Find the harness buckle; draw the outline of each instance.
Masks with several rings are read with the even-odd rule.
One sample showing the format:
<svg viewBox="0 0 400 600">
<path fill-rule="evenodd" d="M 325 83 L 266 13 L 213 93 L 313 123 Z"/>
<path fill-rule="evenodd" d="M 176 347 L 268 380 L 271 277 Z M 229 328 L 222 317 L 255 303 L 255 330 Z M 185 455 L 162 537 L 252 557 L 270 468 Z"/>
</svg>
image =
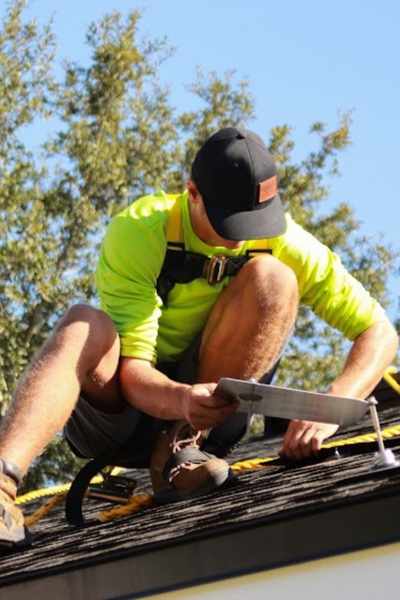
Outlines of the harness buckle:
<svg viewBox="0 0 400 600">
<path fill-rule="evenodd" d="M 210 285 L 214 285 L 222 281 L 225 276 L 226 270 L 226 266 L 228 261 L 228 257 L 221 255 L 214 255 L 205 263 L 203 276 L 207 279 L 207 281 Z"/>
</svg>

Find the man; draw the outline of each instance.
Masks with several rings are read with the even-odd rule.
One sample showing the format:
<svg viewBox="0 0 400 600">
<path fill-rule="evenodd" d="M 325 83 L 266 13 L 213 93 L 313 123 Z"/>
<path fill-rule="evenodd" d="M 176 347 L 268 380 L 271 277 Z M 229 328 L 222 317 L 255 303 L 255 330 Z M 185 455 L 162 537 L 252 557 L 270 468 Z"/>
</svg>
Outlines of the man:
<svg viewBox="0 0 400 600">
<path fill-rule="evenodd" d="M 299 300 L 311 306 L 316 313 L 354 342 L 341 374 L 332 382 L 329 392 L 340 396 L 367 397 L 396 353 L 398 339 L 382 308 L 344 269 L 337 256 L 301 228 L 283 210 L 278 193 L 276 166 L 261 139 L 255 134 L 235 128 L 225 128 L 215 134 L 198 150 L 186 192 L 177 196 L 160 193 L 139 199 L 112 220 L 103 243 L 97 274 L 97 281 L 102 311 L 81 304 L 70 308 L 28 369 L 18 388 L 0 439 L 0 537 L 5 543 L 23 541 L 22 515 L 14 505 L 17 485 L 33 460 L 64 425 L 66 438 L 77 454 L 89 457 L 121 448 L 121 463 L 150 465 L 153 487 L 159 501 L 170 501 L 218 488 L 230 479 L 229 467 L 223 459 L 245 431 L 244 419 L 232 402 L 215 394 L 216 383 L 221 376 L 270 380 L 287 340 L 293 329 Z M 336 432 L 335 426 L 292 420 L 284 437 L 282 453 L 296 460 L 318 451 L 324 439 Z M 182 252 L 167 253 L 167 237 L 173 228 Z"/>
</svg>

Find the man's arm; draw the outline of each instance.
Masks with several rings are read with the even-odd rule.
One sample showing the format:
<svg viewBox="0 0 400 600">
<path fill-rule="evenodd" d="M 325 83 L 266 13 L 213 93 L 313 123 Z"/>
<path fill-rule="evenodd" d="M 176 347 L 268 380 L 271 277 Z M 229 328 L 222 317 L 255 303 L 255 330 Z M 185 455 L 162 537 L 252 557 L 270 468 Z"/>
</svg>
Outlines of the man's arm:
<svg viewBox="0 0 400 600">
<path fill-rule="evenodd" d="M 386 368 L 390 365 L 397 351 L 399 342 L 397 333 L 389 321 L 385 319 L 372 325 L 355 339 L 349 353 L 342 372 L 330 386 L 328 393 L 340 396 L 347 396 L 361 399 L 365 399 L 379 382 Z M 312 422 L 295 420 L 290 423 L 283 442 L 281 453 L 289 458 L 300 459 L 311 455 L 320 449 L 323 441 L 337 430 L 337 426 Z"/>
<path fill-rule="evenodd" d="M 190 385 L 179 383 L 172 380 L 155 368 L 150 362 L 134 358 L 126 357 L 121 359 L 120 378 L 123 395 L 130 404 L 142 411 L 155 417 L 167 420 L 186 420 L 196 429 L 202 430 L 210 428 L 220 424 L 231 414 L 236 410 L 238 404 L 229 402 L 214 395 L 216 383 L 209 383 Z"/>
<path fill-rule="evenodd" d="M 329 392 L 336 395 L 347 396 L 361 399 L 365 399 L 375 387 L 382 377 L 385 370 L 391 363 L 397 351 L 399 342 L 397 333 L 389 320 L 385 319 L 374 324 L 356 338 L 351 348 L 342 372 L 331 385 Z"/>
</svg>

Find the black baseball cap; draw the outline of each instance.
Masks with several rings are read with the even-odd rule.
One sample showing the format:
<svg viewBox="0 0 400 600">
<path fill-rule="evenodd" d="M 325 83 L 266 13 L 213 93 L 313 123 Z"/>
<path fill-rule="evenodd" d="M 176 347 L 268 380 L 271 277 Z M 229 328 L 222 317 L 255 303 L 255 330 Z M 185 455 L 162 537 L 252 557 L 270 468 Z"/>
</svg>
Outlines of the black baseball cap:
<svg viewBox="0 0 400 600">
<path fill-rule="evenodd" d="M 203 198 L 205 209 L 211 224 L 217 233 L 223 238 L 236 241 L 276 237 L 284 233 L 286 229 L 286 221 L 278 190 L 277 169 L 270 153 L 258 134 L 239 128 L 229 127 L 220 130 L 211 136 L 199 150 L 192 165 L 191 176 Z"/>
</svg>

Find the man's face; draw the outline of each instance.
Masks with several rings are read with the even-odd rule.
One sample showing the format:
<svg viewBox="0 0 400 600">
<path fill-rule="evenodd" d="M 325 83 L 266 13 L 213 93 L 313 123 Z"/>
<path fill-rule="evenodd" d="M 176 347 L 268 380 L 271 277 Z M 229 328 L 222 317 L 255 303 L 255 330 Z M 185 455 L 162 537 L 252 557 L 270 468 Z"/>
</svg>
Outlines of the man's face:
<svg viewBox="0 0 400 600">
<path fill-rule="evenodd" d="M 193 229 L 197 236 L 206 244 L 212 246 L 222 246 L 231 249 L 239 248 L 244 242 L 242 241 L 234 241 L 223 238 L 215 231 L 210 222 L 207 215 L 201 195 L 193 181 L 189 179 L 187 186 L 189 194 L 189 199 L 190 215 Z"/>
</svg>

